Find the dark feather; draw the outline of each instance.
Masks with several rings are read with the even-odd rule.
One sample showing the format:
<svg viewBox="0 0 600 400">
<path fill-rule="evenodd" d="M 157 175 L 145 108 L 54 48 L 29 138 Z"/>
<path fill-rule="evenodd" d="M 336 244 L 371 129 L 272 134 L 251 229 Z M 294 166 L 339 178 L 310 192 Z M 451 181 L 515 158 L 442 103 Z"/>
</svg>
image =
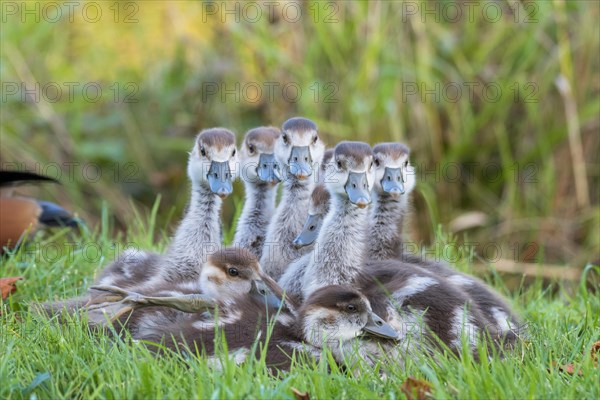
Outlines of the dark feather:
<svg viewBox="0 0 600 400">
<path fill-rule="evenodd" d="M 0 171 L 0 187 L 10 186 L 36 182 L 45 182 L 60 183 L 59 181 L 53 178 L 37 174 L 32 172 L 22 171 L 8 171 Z"/>
</svg>

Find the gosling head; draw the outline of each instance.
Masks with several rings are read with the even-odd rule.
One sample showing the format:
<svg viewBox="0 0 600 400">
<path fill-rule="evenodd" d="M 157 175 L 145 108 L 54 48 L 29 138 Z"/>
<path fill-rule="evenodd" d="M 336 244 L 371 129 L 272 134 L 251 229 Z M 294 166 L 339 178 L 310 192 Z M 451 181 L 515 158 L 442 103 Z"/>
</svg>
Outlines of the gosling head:
<svg viewBox="0 0 600 400">
<path fill-rule="evenodd" d="M 310 201 L 308 216 L 302 230 L 294 240 L 293 243 L 297 249 L 313 244 L 316 239 L 321 228 L 323 221 L 329 210 L 330 193 L 329 193 L 324 184 L 318 184 L 313 190 Z"/>
<path fill-rule="evenodd" d="M 316 168 L 316 164 L 322 159 L 325 147 L 318 133 L 316 124 L 312 121 L 305 118 L 297 117 L 287 120 L 282 127 L 282 133 L 275 145 L 275 153 L 280 164 L 284 166 L 290 178 L 300 181 L 307 181 L 313 174 Z"/>
<path fill-rule="evenodd" d="M 218 251 L 208 257 L 207 262 L 203 265 L 200 277 L 200 286 L 203 293 L 220 302 L 230 302 L 244 296 L 250 295 L 277 307 L 281 305 L 280 293 L 275 293 L 273 280 L 264 274 L 255 255 L 249 251 L 239 248 L 231 248 Z"/>
<path fill-rule="evenodd" d="M 305 302 L 299 311 L 300 328 L 305 340 L 316 346 L 320 346 L 326 343 L 333 345 L 349 341 L 361 335 L 370 335 L 390 339 L 396 339 L 399 335 L 394 329 L 372 311 L 369 301 L 363 294 L 349 286 L 333 285 L 324 287 L 313 292 Z"/>
<path fill-rule="evenodd" d="M 374 180 L 373 155 L 371 147 L 367 144 L 362 142 L 351 142 L 345 141 L 340 143 L 335 147 L 333 158 L 328 165 L 327 177 L 325 184 L 334 199 L 334 197 L 345 199 L 360 208 L 366 208 L 371 201 L 371 191 L 373 187 Z"/>
<path fill-rule="evenodd" d="M 373 148 L 375 171 L 375 180 L 374 189 L 378 196 L 387 195 L 393 198 L 400 198 L 401 195 L 407 195 L 414 189 L 416 182 L 414 170 L 409 161 L 410 149 L 402 143 L 380 143 Z"/>
<path fill-rule="evenodd" d="M 274 151 L 275 144 L 281 133 L 278 128 L 272 127 L 260 127 L 249 130 L 246 134 L 243 143 L 240 149 L 241 169 L 241 176 L 245 181 L 257 184 L 263 184 L 273 186 L 281 181 L 281 169 L 275 158 Z"/>
<path fill-rule="evenodd" d="M 232 182 L 235 176 L 235 170 L 237 163 L 237 153 L 234 134 L 229 130 L 222 128 L 212 128 L 201 131 L 196 138 L 195 144 L 190 154 L 188 165 L 188 175 L 194 186 L 206 187 L 213 193 L 222 198 L 226 197 L 232 193 Z"/>
</svg>

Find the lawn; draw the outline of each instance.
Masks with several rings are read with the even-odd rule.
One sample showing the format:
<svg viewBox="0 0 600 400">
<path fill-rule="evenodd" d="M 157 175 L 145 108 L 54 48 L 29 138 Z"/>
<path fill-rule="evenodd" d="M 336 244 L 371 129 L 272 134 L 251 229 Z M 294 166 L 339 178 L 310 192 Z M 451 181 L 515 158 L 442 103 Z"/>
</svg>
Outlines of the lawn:
<svg viewBox="0 0 600 400">
<path fill-rule="evenodd" d="M 222 369 L 209 366 L 205 360 L 176 354 L 157 358 L 139 343 L 112 340 L 108 336 L 91 333 L 81 319 L 74 318 L 63 323 L 38 317 L 29 311 L 29 303 L 36 300 L 60 299 L 76 295 L 89 286 L 100 269 L 126 245 L 158 250 L 163 249 L 166 241 L 152 242 L 156 227 L 152 213 L 133 219 L 126 237 L 114 238 L 108 235 L 108 217 L 95 232 L 84 232 L 81 236 L 60 230 L 52 234 L 42 233 L 16 253 L 3 259 L 4 276 L 22 276 L 26 279 L 18 283 L 18 289 L 2 307 L 0 344 L 0 397 L 8 398 L 294 398 L 293 388 L 310 394 L 311 398 L 403 398 L 402 385 L 410 377 L 430 382 L 433 398 L 548 398 L 591 399 L 600 397 L 599 371 L 590 354 L 593 343 L 600 340 L 600 298 L 586 288 L 587 277 L 582 276 L 582 284 L 563 285 L 537 281 L 508 292 L 491 265 L 487 280 L 510 299 L 527 323 L 527 337 L 502 359 L 498 355 L 477 363 L 470 357 L 458 359 L 440 354 L 435 362 L 431 357 L 397 363 L 387 359 L 374 369 L 360 365 L 354 374 L 341 371 L 325 357 L 319 363 L 300 359 L 289 372 L 271 373 L 259 359 L 237 366 L 227 360 L 225 350 L 220 354 L 225 361 Z M 470 271 L 468 256 L 456 266 L 463 271 Z M 573 374 L 566 371 L 568 363 L 574 366 Z M 380 366 L 386 369 L 385 378 L 378 372 Z M 584 272 L 587 276 L 595 268 L 590 266 Z"/>
</svg>

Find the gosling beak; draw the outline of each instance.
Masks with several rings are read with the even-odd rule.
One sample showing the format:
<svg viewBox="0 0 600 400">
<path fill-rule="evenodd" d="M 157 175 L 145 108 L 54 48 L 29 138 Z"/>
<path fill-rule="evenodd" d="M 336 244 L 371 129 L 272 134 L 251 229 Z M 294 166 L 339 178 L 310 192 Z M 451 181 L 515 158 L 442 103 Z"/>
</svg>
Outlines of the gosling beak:
<svg viewBox="0 0 600 400">
<path fill-rule="evenodd" d="M 279 165 L 275 159 L 275 155 L 271 153 L 272 154 L 261 154 L 259 158 L 259 164 L 257 167 L 256 171 L 260 181 L 267 183 L 271 185 L 275 185 L 281 181 L 281 176 L 279 170 Z"/>
<path fill-rule="evenodd" d="M 384 175 L 381 181 L 381 184 L 384 191 L 394 197 L 399 197 L 400 195 L 405 193 L 401 168 L 392 168 L 386 167 L 385 170 Z"/>
<path fill-rule="evenodd" d="M 360 208 L 365 208 L 371 201 L 371 197 L 370 192 L 368 186 L 367 176 L 366 172 L 356 173 L 358 172 L 349 172 L 348 179 L 345 186 L 345 190 L 351 203 L 355 204 Z"/>
<path fill-rule="evenodd" d="M 222 198 L 226 198 L 230 194 L 232 193 L 232 185 L 231 178 L 232 176 L 230 170 L 228 161 L 222 162 L 218 162 L 212 161 L 210 167 L 207 177 L 210 187 L 211 191 L 215 194 Z"/>
<path fill-rule="evenodd" d="M 321 216 L 317 215 L 309 214 L 301 232 L 294 240 L 293 243 L 294 247 L 297 249 L 307 246 L 313 243 L 316 239 L 318 235 L 320 228 L 322 220 Z"/>
<path fill-rule="evenodd" d="M 363 329 L 364 332 L 371 335 L 388 339 L 397 339 L 399 335 L 395 330 L 380 317 L 376 313 L 370 312 L 367 323 Z"/>
<path fill-rule="evenodd" d="M 267 285 L 261 280 L 252 280 L 252 286 L 250 292 L 251 296 L 258 300 L 263 301 L 268 305 L 277 308 L 281 307 L 282 303 L 281 299 L 274 295 Z"/>
<path fill-rule="evenodd" d="M 288 159 L 289 169 L 290 173 L 300 180 L 304 180 L 311 176 L 312 172 L 312 159 L 310 154 L 310 150 L 309 146 L 297 147 L 299 146 L 293 146 L 292 149 L 289 160 Z"/>
</svg>

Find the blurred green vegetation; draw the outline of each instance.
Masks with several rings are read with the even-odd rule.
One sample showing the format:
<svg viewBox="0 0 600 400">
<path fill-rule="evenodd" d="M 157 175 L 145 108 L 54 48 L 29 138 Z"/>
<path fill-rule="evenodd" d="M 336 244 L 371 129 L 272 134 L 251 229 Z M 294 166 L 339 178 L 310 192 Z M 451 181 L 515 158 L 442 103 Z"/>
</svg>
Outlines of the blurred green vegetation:
<svg viewBox="0 0 600 400">
<path fill-rule="evenodd" d="M 221 125 L 235 130 L 240 140 L 247 129 L 259 125 L 280 125 L 286 119 L 299 114 L 315 120 L 330 147 L 340 140 L 404 141 L 413 149 L 412 161 L 419 171 L 412 234 L 416 241 L 431 241 L 438 224 L 448 225 L 468 241 L 500 244 L 503 258 L 580 265 L 599 259 L 600 60 L 599 7 L 596 1 L 482 2 L 468 7 L 462 2 L 276 2 L 272 12 L 265 6 L 260 17 L 241 3 L 175 1 L 99 2 L 101 17 L 83 1 L 70 12 L 63 6 L 61 19 L 46 3 L 26 2 L 33 15 L 6 6 L 26 7 L 20 2 L 3 2 L 0 77 L 2 81 L 1 167 L 28 169 L 60 177 L 64 187 L 42 189 L 40 196 L 55 200 L 81 215 L 93 226 L 99 221 L 104 202 L 114 215 L 116 229 L 127 231 L 135 208 L 150 209 L 161 194 L 157 225 L 167 227 L 176 222 L 187 200 L 186 160 L 194 135 L 202 128 Z M 225 203 L 224 224 L 230 226 L 243 199 L 243 187 L 238 182 L 234 196 Z M 24 93 L 39 83 L 37 96 Z M 303 13 L 295 23 L 296 4 Z M 103 91 L 94 102 L 97 83 Z M 463 12 L 457 19 L 454 8 Z"/>
</svg>

